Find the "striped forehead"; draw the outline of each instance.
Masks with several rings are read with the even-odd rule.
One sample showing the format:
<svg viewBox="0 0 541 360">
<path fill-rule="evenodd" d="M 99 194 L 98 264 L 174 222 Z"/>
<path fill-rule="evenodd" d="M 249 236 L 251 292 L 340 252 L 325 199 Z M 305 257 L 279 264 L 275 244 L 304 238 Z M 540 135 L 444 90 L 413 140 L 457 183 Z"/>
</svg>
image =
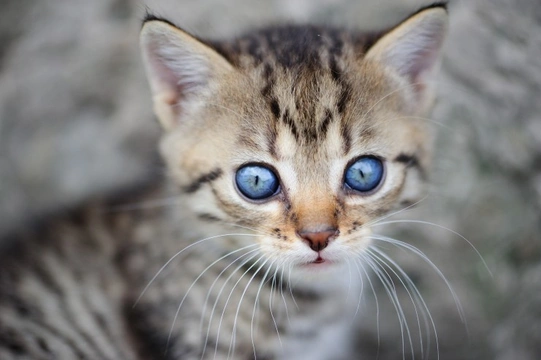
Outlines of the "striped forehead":
<svg viewBox="0 0 541 360">
<path fill-rule="evenodd" d="M 366 50 L 374 40 L 375 35 L 359 34 L 337 29 L 312 26 L 278 26 L 247 34 L 231 42 L 215 43 L 217 50 L 252 80 L 259 93 L 254 95 L 272 117 L 264 127 L 267 132 L 264 136 L 257 134 L 259 140 L 266 140 L 266 149 L 276 158 L 280 149 L 276 147 L 280 136 L 286 131 L 292 135 L 299 151 L 304 151 L 310 154 L 321 148 L 321 143 L 327 139 L 330 128 L 340 132 L 342 152 L 347 153 L 351 146 L 351 135 L 348 122 L 344 121 L 348 106 L 351 102 L 353 90 L 351 69 L 357 68 Z M 257 132 L 250 123 L 246 125 L 247 130 Z"/>
<path fill-rule="evenodd" d="M 336 143 L 337 138 L 329 135 L 336 132 L 346 135 L 344 118 L 344 112 L 349 94 L 349 87 L 347 83 L 332 76 L 330 69 L 321 69 L 317 71 L 304 71 L 296 73 L 280 69 L 273 71 L 273 75 L 265 78 L 262 93 L 263 100 L 272 116 L 268 134 L 269 150 L 275 157 L 287 156 L 287 151 L 303 152 L 306 156 L 317 153 L 326 148 L 326 140 L 334 140 L 334 148 L 338 146 L 343 148 L 343 152 L 347 152 L 350 140 L 344 135 L 340 144 Z"/>
<path fill-rule="evenodd" d="M 230 51 L 229 60 L 251 78 L 259 92 L 252 95 L 256 102 L 254 116 L 249 116 L 238 141 L 250 147 L 263 157 L 269 156 L 272 162 L 287 161 L 297 172 L 310 166 L 327 172 L 335 159 L 347 157 L 360 129 L 366 127 L 362 120 L 352 116 L 355 107 L 359 107 L 360 102 L 358 81 L 353 78 L 351 71 L 361 59 L 368 40 L 354 37 L 349 33 L 336 30 L 320 29 L 313 27 L 286 27 L 253 34 L 240 39 L 229 47 L 222 48 L 224 53 Z M 262 109 L 264 116 L 257 115 Z"/>
</svg>

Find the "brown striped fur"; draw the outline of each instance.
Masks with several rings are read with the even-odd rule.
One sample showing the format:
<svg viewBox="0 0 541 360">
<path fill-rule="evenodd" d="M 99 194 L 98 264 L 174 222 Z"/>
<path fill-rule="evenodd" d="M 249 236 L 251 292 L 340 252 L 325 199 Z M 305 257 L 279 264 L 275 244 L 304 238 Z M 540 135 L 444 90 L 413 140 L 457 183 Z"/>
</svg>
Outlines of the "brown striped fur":
<svg viewBox="0 0 541 360">
<path fill-rule="evenodd" d="M 165 131 L 160 147 L 170 177 L 155 189 L 129 198 L 134 209 L 105 202 L 94 203 L 77 212 L 78 216 L 59 217 L 27 236 L 17 238 L 0 254 L 0 359 L 28 358 L 37 359 L 351 359 L 359 356 L 350 352 L 351 318 L 358 299 L 348 299 L 345 292 L 359 288 L 359 279 L 352 279 L 350 267 L 370 244 L 370 223 L 403 204 L 416 202 L 422 194 L 430 156 L 430 137 L 424 121 L 419 119 L 429 109 L 433 95 L 429 78 L 423 78 L 435 65 L 445 30 L 446 12 L 442 3 L 420 11 L 390 31 L 369 34 L 316 26 L 280 26 L 263 29 L 228 41 L 201 41 L 166 21 L 149 15 L 142 30 L 141 43 L 157 116 Z M 269 199 L 253 201 L 240 194 L 235 184 L 235 171 L 245 163 L 265 164 L 279 176 L 280 190 Z M 344 170 L 362 155 L 374 156 L 384 161 L 384 180 L 377 189 L 364 195 L 344 186 Z M 337 230 L 325 249 L 314 251 L 299 234 L 324 232 Z M 315 262 L 320 256 L 326 261 L 320 266 Z"/>
</svg>

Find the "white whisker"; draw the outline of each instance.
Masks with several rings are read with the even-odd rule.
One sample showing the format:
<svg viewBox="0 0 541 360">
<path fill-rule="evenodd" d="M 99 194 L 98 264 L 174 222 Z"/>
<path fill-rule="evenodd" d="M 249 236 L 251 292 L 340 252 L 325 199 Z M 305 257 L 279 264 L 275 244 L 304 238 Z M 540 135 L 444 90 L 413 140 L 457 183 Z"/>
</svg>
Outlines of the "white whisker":
<svg viewBox="0 0 541 360">
<path fill-rule="evenodd" d="M 204 344 L 205 344 L 202 352 L 201 359 L 203 358 L 205 353 L 208 340 L 210 335 L 210 331 L 214 314 L 220 297 L 228 282 L 233 277 L 236 272 L 258 255 L 257 250 L 259 249 L 255 249 L 255 251 L 251 251 L 248 253 L 257 252 L 246 259 L 231 272 L 224 282 L 218 293 L 210 314 L 208 324 L 207 331 Z M 214 286 L 214 284 L 218 279 L 233 263 L 231 263 L 224 269 L 222 271 L 214 281 L 212 287 Z M 242 255 L 243 257 L 249 253 Z M 210 294 L 207 294 L 207 299 Z M 224 306 L 224 312 L 226 307 Z M 234 261 L 236 262 L 239 258 Z M 218 343 L 215 344 L 218 346 Z M 223 318 L 223 312 L 222 315 Z"/>
<path fill-rule="evenodd" d="M 352 285 L 352 281 L 353 281 L 352 277 L 351 268 L 351 264 L 348 258 L 346 258 L 346 261 L 348 269 L 349 277 L 348 288 L 346 296 L 346 303 L 348 302 L 351 291 Z"/>
<path fill-rule="evenodd" d="M 361 286 L 359 294 L 359 298 L 353 318 L 354 319 L 356 318 L 359 312 L 363 295 L 364 289 L 364 282 L 362 279 L 363 276 L 362 275 L 358 264 L 357 261 L 354 261 L 359 277 L 359 278 L 361 282 Z"/>
<path fill-rule="evenodd" d="M 254 252 L 258 251 L 258 248 L 250 251 L 239 256 L 229 264 L 220 272 L 211 285 L 207 293 L 202 309 L 202 313 L 200 323 L 200 328 L 199 332 L 202 333 L 203 327 L 204 317 L 206 313 L 206 309 L 210 295 L 216 283 L 219 279 L 225 272 L 230 267 L 239 260 L 244 257 Z M 209 332 L 208 330 L 207 333 L 204 344 L 202 352 L 202 357 L 205 352 L 208 340 Z M 211 314 L 208 325 L 208 329 L 210 329 L 212 318 L 212 314 Z M 252 258 L 257 255 L 255 254 Z"/>
<path fill-rule="evenodd" d="M 452 287 L 450 283 L 444 275 L 442 271 L 429 259 L 428 256 L 416 247 L 412 245 L 389 237 L 377 235 L 370 236 L 372 239 L 392 244 L 398 247 L 401 247 L 411 251 L 412 252 L 417 255 L 431 267 L 438 275 L 442 279 L 449 290 L 454 300 L 460 317 L 462 322 L 467 326 L 466 319 L 463 309 L 457 294 Z"/>
<path fill-rule="evenodd" d="M 418 296 L 422 299 L 414 283 L 404 271 L 393 261 L 381 251 L 373 246 L 371 249 L 367 249 L 367 253 L 369 253 L 371 257 L 383 267 L 386 267 L 398 280 L 406 292 L 413 306 L 417 322 L 417 326 L 419 331 L 419 336 L 421 355 L 424 359 L 425 350 L 423 344 L 423 340 L 419 310 L 423 310 L 422 315 L 425 325 L 425 330 L 428 325 L 427 324 L 426 313 L 431 314 L 426 306 L 418 309 L 416 300 L 419 300 L 423 305 L 423 302 L 416 297 Z M 427 330 L 426 334 L 429 335 Z"/>
<path fill-rule="evenodd" d="M 415 86 L 424 85 L 424 83 L 413 83 L 398 88 L 394 90 L 387 93 L 387 94 L 383 96 L 365 111 L 362 114 L 359 118 L 363 119 L 364 118 L 378 105 L 384 100 L 390 96 L 398 92 L 402 91 L 415 87 Z"/>
<path fill-rule="evenodd" d="M 379 300 L 376 293 L 375 288 L 367 271 L 363 264 L 364 254 L 358 254 L 359 256 L 358 262 L 357 262 L 361 267 L 368 281 L 374 297 L 376 308 L 376 323 L 377 337 L 377 341 L 378 347 L 376 360 L 377 359 L 379 358 L 379 354 L 381 342 L 380 333 L 380 322 L 379 324 L 380 315 Z"/>
<path fill-rule="evenodd" d="M 241 305 L 243 301 L 247 291 L 252 282 L 255 277 L 259 272 L 265 265 L 270 259 L 266 259 L 257 269 L 252 275 L 244 289 L 242 293 L 235 313 L 233 326 L 232 333 L 232 338 L 230 342 L 230 345 L 227 358 L 233 357 L 235 351 L 236 331 L 237 321 L 240 310 Z"/>
<path fill-rule="evenodd" d="M 288 277 L 287 286 L 288 284 L 290 294 L 294 304 L 298 311 L 299 307 L 293 293 L 293 287 L 291 282 L 292 264 L 290 264 L 288 271 Z"/>
<path fill-rule="evenodd" d="M 222 256 L 214 261 L 203 270 L 196 278 L 191 284 L 186 291 L 181 301 L 178 306 L 175 314 L 173 320 L 169 333 L 166 345 L 168 347 L 173 330 L 177 319 L 181 309 L 188 295 L 199 279 L 213 266 L 222 260 L 231 255 L 240 251 L 245 250 L 258 245 L 259 244 L 253 244 L 238 249 L 230 252 Z M 255 249 L 247 253 L 258 251 Z"/>
<path fill-rule="evenodd" d="M 231 226 L 241 228 L 243 229 L 252 231 L 257 234 L 265 235 L 270 236 L 274 236 L 269 232 L 265 232 L 261 230 L 253 228 L 238 224 L 229 222 L 225 223 L 225 224 Z"/>
<path fill-rule="evenodd" d="M 378 264 L 380 265 L 380 268 L 384 270 L 388 276 L 390 276 L 389 271 L 396 277 L 406 292 L 414 308 L 420 336 L 422 334 L 420 322 L 420 318 L 417 306 L 413 296 L 408 287 L 404 282 L 402 278 L 395 270 L 392 266 L 391 266 L 380 256 L 379 249 L 375 248 L 376 247 L 372 247 L 366 250 L 367 254 Z M 421 345 L 421 349 L 423 349 L 422 337 L 420 337 Z"/>
<path fill-rule="evenodd" d="M 459 233 L 442 225 L 437 224 L 426 221 L 416 220 L 389 220 L 391 221 L 379 222 L 371 226 L 376 226 L 397 223 L 414 223 L 427 225 L 439 228 L 450 232 L 459 237 L 467 243 L 474 251 L 480 259 L 489 274 L 493 279 L 493 274 L 489 268 L 485 260 L 481 254 L 473 244 L 472 242 L 465 237 Z"/>
<path fill-rule="evenodd" d="M 283 291 L 284 285 L 284 281 L 283 281 L 285 270 L 284 266 L 282 266 L 282 268 L 280 280 L 280 291 L 281 297 L 283 301 L 285 309 L 287 319 L 289 324 L 291 324 L 287 302 Z"/>
<path fill-rule="evenodd" d="M 145 287 L 134 303 L 133 308 L 137 306 L 137 305 L 148 289 L 155 280 L 161 273 L 171 262 L 185 251 L 201 243 L 206 241 L 220 238 L 230 236 L 259 236 L 254 234 L 223 234 L 221 235 L 217 235 L 205 238 L 190 244 L 185 247 L 181 250 L 176 253 L 162 266 Z"/>
<path fill-rule="evenodd" d="M 256 351 L 256 348 L 254 338 L 254 320 L 256 312 L 257 305 L 260 293 L 268 275 L 274 264 L 277 260 L 274 260 L 269 266 L 262 279 L 260 285 L 256 294 L 254 305 L 252 313 L 252 318 L 250 328 L 251 338 L 254 355 L 254 360 L 257 356 Z"/>
<path fill-rule="evenodd" d="M 273 275 L 269 297 L 269 310 L 277 335 L 281 347 L 283 350 L 283 345 L 279 331 L 279 329 L 273 311 L 273 304 L 274 294 L 277 285 L 276 280 L 277 273 L 279 269 L 278 264 L 275 271 Z"/>
<path fill-rule="evenodd" d="M 397 215 L 410 209 L 414 207 L 424 201 L 429 197 L 429 195 L 425 195 L 424 197 L 414 203 L 409 205 L 406 207 L 396 211 L 390 213 L 375 219 L 362 225 L 361 227 L 370 227 L 376 224 L 379 224 L 384 220 L 390 217 Z"/>
<path fill-rule="evenodd" d="M 264 255 L 261 255 L 237 280 L 235 284 L 233 286 L 226 300 L 220 319 L 218 326 L 216 342 L 214 357 L 215 358 L 216 358 L 218 349 L 220 333 L 221 328 L 226 309 L 229 302 L 236 287 L 240 282 L 245 275 L 250 272 L 252 268 L 258 264 L 260 260 L 264 258 Z M 234 330 L 231 338 L 233 341 L 234 337 Z"/>
<path fill-rule="evenodd" d="M 381 250 L 377 248 L 373 247 L 371 250 L 376 252 L 388 262 L 387 266 L 391 265 L 400 273 L 402 277 L 409 285 L 412 290 L 416 296 L 415 297 L 421 304 L 423 310 L 424 308 L 423 318 L 425 321 L 425 330 L 427 335 L 426 354 L 426 358 L 428 358 L 430 348 L 429 346 L 430 338 L 430 334 L 428 330 L 428 325 L 427 321 L 429 320 L 431 324 L 435 337 L 437 356 L 438 360 L 440 358 L 439 349 L 439 341 L 436 327 L 432 316 L 429 309 L 420 292 L 409 276 L 406 273 L 397 263 Z M 421 345 L 421 350 L 423 351 L 422 343 Z M 400 278 L 397 273 L 396 276 Z M 424 358 L 424 353 L 422 353 L 422 354 Z"/>
<path fill-rule="evenodd" d="M 404 312 L 399 300 L 394 282 L 387 271 L 379 266 L 379 264 L 372 259 L 368 253 L 365 253 L 364 260 L 372 269 L 384 287 L 395 310 L 399 323 L 401 332 L 403 359 L 405 358 L 406 335 L 413 355 L 413 345 L 408 323 Z"/>
<path fill-rule="evenodd" d="M 230 112 L 234 115 L 240 119 L 243 119 L 247 121 L 248 121 L 252 120 L 248 118 L 249 117 L 244 116 L 238 112 L 230 108 L 220 104 L 207 101 L 206 100 L 206 104 L 209 105 L 213 106 L 226 110 Z"/>
</svg>

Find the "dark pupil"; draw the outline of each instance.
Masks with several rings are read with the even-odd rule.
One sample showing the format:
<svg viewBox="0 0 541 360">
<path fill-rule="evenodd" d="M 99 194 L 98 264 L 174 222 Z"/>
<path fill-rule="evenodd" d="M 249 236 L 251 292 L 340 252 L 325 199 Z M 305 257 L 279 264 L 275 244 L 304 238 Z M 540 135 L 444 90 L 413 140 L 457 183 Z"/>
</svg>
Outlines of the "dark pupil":
<svg viewBox="0 0 541 360">
<path fill-rule="evenodd" d="M 273 171 L 266 167 L 261 165 L 247 165 L 237 170 L 236 177 L 236 182 L 238 190 L 249 199 L 258 200 L 267 198 L 275 194 L 279 186 L 277 178 Z"/>
<path fill-rule="evenodd" d="M 383 172 L 383 166 L 382 161 L 374 157 L 367 156 L 360 158 L 352 164 L 349 167 L 346 171 L 345 180 L 346 185 L 352 189 L 362 192 L 367 192 L 376 188 L 382 180 Z"/>
</svg>

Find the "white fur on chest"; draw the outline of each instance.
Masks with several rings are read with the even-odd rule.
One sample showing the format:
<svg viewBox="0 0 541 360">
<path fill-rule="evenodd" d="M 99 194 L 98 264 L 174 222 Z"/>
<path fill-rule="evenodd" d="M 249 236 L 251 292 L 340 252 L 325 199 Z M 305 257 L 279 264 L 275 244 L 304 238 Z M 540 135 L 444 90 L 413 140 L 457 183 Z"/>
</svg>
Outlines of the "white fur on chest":
<svg viewBox="0 0 541 360">
<path fill-rule="evenodd" d="M 284 342 L 284 353 L 277 359 L 284 360 L 328 360 L 349 359 L 351 355 L 352 349 L 351 332 L 352 326 L 351 317 L 349 320 L 344 318 L 334 323 L 324 325 L 319 329 L 316 337 L 304 338 L 292 338 L 288 337 Z M 301 331 L 310 331 L 314 322 L 307 318 L 306 321 L 299 321 L 294 325 L 292 325 L 292 330 Z"/>
<path fill-rule="evenodd" d="M 287 330 L 288 336 L 282 337 L 283 351 L 277 358 L 281 360 L 331 360 L 352 359 L 353 343 L 352 335 L 355 322 L 354 318 L 359 301 L 361 285 L 361 280 L 346 276 L 337 277 L 333 283 L 332 294 L 329 298 L 323 298 L 320 303 L 309 311 L 301 311 L 291 316 L 287 324 Z M 301 302 L 298 307 L 303 307 Z"/>
</svg>

